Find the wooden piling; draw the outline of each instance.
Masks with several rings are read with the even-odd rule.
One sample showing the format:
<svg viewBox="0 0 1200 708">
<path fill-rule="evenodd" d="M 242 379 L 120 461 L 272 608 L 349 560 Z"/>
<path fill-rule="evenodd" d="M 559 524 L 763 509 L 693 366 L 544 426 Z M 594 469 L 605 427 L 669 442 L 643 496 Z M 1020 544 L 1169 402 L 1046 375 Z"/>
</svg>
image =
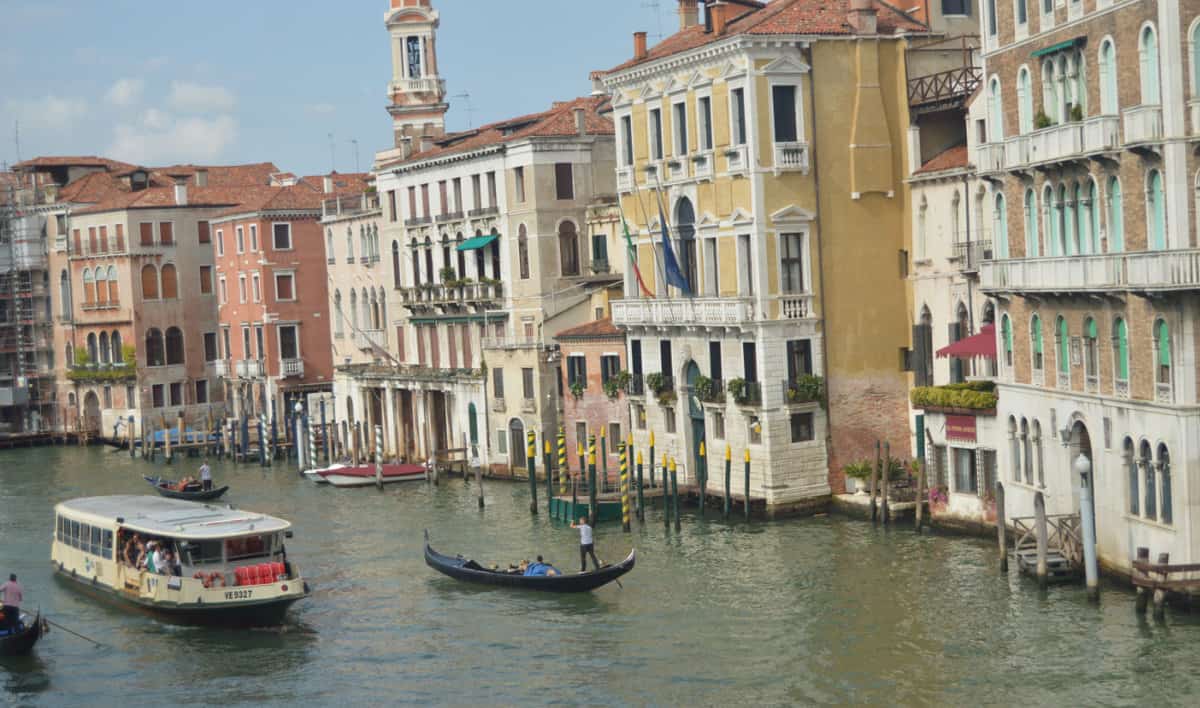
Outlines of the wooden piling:
<svg viewBox="0 0 1200 708">
<path fill-rule="evenodd" d="M 1036 542 L 1036 578 L 1039 586 L 1043 589 L 1047 587 L 1048 579 L 1048 535 L 1044 495 L 1041 491 L 1036 491 L 1034 497 L 1035 524 Z"/>
<path fill-rule="evenodd" d="M 876 495 L 878 477 L 880 469 L 880 459 L 881 451 L 880 442 L 876 441 L 876 463 L 872 471 L 870 483 L 870 498 L 871 520 L 876 523 L 878 519 L 878 513 Z"/>
<path fill-rule="evenodd" d="M 644 523 L 645 519 L 644 497 L 643 486 L 643 458 L 642 454 L 639 450 L 636 457 L 637 473 L 637 515 L 639 522 Z"/>
<path fill-rule="evenodd" d="M 729 519 L 731 508 L 731 447 L 727 444 L 725 451 L 725 466 L 724 489 L 724 499 L 723 514 L 724 518 Z"/>
<path fill-rule="evenodd" d="M 609 483 L 607 465 L 607 453 L 606 426 L 602 424 L 599 431 L 600 461 L 600 466 L 602 474 L 601 485 L 601 490 L 607 492 Z"/>
<path fill-rule="evenodd" d="M 670 465 L 671 488 L 673 504 L 675 530 L 680 532 L 681 526 L 678 486 L 677 467 L 675 458 L 671 458 Z"/>
<path fill-rule="evenodd" d="M 526 448 L 527 468 L 531 496 L 530 507 L 531 514 L 537 514 L 537 492 L 536 469 L 536 459 L 537 453 L 535 433 L 531 430 L 527 432 L 527 444 Z"/>
<path fill-rule="evenodd" d="M 890 451 L 890 442 L 885 441 L 884 446 L 882 474 L 882 489 L 881 510 L 882 522 L 886 526 L 890 525 L 889 499 L 891 462 Z"/>
<path fill-rule="evenodd" d="M 375 476 L 377 489 L 382 491 L 383 487 L 383 478 L 382 474 L 383 456 L 382 425 L 376 425 L 373 436 L 375 445 Z"/>
<path fill-rule="evenodd" d="M 476 445 L 472 445 L 472 458 L 471 462 L 474 467 L 475 479 L 478 492 L 478 508 L 483 510 L 485 503 L 484 494 L 482 484 L 482 466 L 481 462 L 478 458 L 478 450 Z"/>
<path fill-rule="evenodd" d="M 664 525 L 669 531 L 670 525 L 672 501 L 670 494 L 669 471 L 669 462 L 667 454 L 664 453 L 662 459 L 662 466 L 661 470 L 662 478 L 662 488 L 663 492 L 662 496 L 664 511 Z"/>
<path fill-rule="evenodd" d="M 578 491 L 579 481 L 583 474 L 586 467 L 585 455 L 583 443 L 577 440 L 577 451 L 579 463 L 579 469 L 578 473 L 571 476 L 571 487 L 572 499 L 571 516 L 574 517 L 576 509 L 578 505 Z M 571 521 L 574 522 L 576 519 L 572 517 Z"/>
<path fill-rule="evenodd" d="M 128 440 L 130 454 L 131 458 L 135 456 L 135 441 L 134 418 L 131 414 L 127 419 L 128 425 L 128 432 L 127 436 Z"/>
<path fill-rule="evenodd" d="M 918 463 L 918 470 L 915 513 L 914 526 L 916 532 L 921 534 L 924 514 L 924 507 L 927 500 L 927 494 L 925 490 L 926 480 L 926 462 L 924 458 L 921 458 Z"/>
<path fill-rule="evenodd" d="M 552 453 L 550 441 L 543 432 L 544 462 L 544 470 L 546 481 L 547 513 L 552 514 L 553 496 Z"/>
<path fill-rule="evenodd" d="M 1000 566 L 1000 572 L 1007 573 L 1008 567 L 1007 537 L 1005 515 L 1005 491 L 1002 483 L 997 480 L 995 496 L 996 506 L 996 526 L 998 538 Z"/>
<path fill-rule="evenodd" d="M 1160 586 L 1154 588 L 1153 597 L 1153 619 L 1160 621 L 1165 618 L 1165 607 L 1166 591 Z M 1161 566 L 1165 566 L 1169 564 L 1169 553 L 1165 552 L 1159 554 L 1157 564 Z M 1165 582 L 1167 575 L 1163 572 L 1162 577 Z"/>
<path fill-rule="evenodd" d="M 596 479 L 596 438 L 594 434 L 588 437 L 588 482 L 589 504 L 589 518 L 591 525 L 594 525 L 598 517 L 598 509 Z"/>
<path fill-rule="evenodd" d="M 1139 614 L 1144 614 L 1148 605 L 1150 594 L 1147 589 L 1139 585 L 1136 589 L 1136 609 Z M 1149 563 L 1150 552 L 1148 547 L 1138 547 L 1136 551 L 1136 561 L 1143 563 Z"/>
<path fill-rule="evenodd" d="M 326 465 L 331 465 L 329 432 L 326 419 L 325 402 L 323 396 L 319 402 L 321 434 L 324 456 Z"/>
<path fill-rule="evenodd" d="M 173 459 L 172 452 L 172 447 L 171 432 L 170 428 L 164 426 L 162 430 L 164 434 L 164 463 L 170 465 Z"/>
</svg>

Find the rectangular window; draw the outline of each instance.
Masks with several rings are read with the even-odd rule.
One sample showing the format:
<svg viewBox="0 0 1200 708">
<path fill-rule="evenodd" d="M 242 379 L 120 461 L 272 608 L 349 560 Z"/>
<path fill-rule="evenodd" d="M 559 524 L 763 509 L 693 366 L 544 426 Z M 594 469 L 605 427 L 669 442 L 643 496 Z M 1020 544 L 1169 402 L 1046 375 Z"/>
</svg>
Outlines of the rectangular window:
<svg viewBox="0 0 1200 708">
<path fill-rule="evenodd" d="M 212 266 L 200 266 L 199 273 L 200 293 L 206 295 L 211 295 L 213 291 L 212 278 Z"/>
<path fill-rule="evenodd" d="M 660 341 L 660 372 L 665 375 L 670 375 L 672 368 L 672 348 L 670 340 L 664 339 Z"/>
<path fill-rule="evenodd" d="M 711 98 L 706 96 L 698 99 L 698 122 L 700 149 L 705 151 L 713 149 L 713 140 L 711 114 Z"/>
<path fill-rule="evenodd" d="M 663 156 L 662 133 L 661 110 L 656 108 L 649 111 L 650 131 L 650 136 L 649 134 L 651 159 L 656 160 L 661 160 Z"/>
<path fill-rule="evenodd" d="M 236 244 L 236 252 L 242 255 L 245 251 L 245 242 L 244 227 L 240 226 L 235 226 Z"/>
<path fill-rule="evenodd" d="M 556 196 L 557 200 L 570 200 L 574 199 L 573 181 L 573 172 L 571 163 L 555 163 L 555 172 Z"/>
<path fill-rule="evenodd" d="M 788 381 L 796 381 L 801 375 L 808 375 L 812 373 L 812 351 L 811 340 L 807 339 L 791 340 L 786 342 L 787 371 Z"/>
<path fill-rule="evenodd" d="M 275 280 L 276 299 L 287 301 L 295 299 L 294 284 L 294 274 L 290 273 L 275 273 Z"/>
<path fill-rule="evenodd" d="M 790 417 L 791 442 L 793 443 L 813 441 L 814 437 L 814 413 L 794 413 Z"/>
<path fill-rule="evenodd" d="M 533 400 L 535 396 L 534 391 L 534 370 L 531 368 L 522 368 L 523 397 L 527 400 Z"/>
<path fill-rule="evenodd" d="M 726 438 L 725 427 L 725 417 L 723 412 L 718 411 L 714 411 L 712 417 L 713 437 L 718 440 L 722 440 Z"/>
<path fill-rule="evenodd" d="M 256 273 L 251 276 L 251 286 L 252 302 L 261 302 L 261 295 L 260 278 L 259 274 Z"/>
<path fill-rule="evenodd" d="M 405 43 L 407 62 L 407 78 L 412 79 L 419 79 L 422 75 L 422 64 L 421 37 L 417 36 L 408 36 Z"/>
<path fill-rule="evenodd" d="M 220 304 L 228 304 L 227 285 L 227 280 L 222 276 L 219 280 L 219 298 Z"/>
<path fill-rule="evenodd" d="M 721 351 L 721 341 L 709 341 L 709 348 L 710 376 L 714 381 L 719 381 L 723 379 Z"/>
<path fill-rule="evenodd" d="M 216 248 L 218 256 L 224 256 L 225 252 L 224 242 L 223 235 L 223 230 L 219 229 L 216 232 Z"/>
<path fill-rule="evenodd" d="M 500 367 L 493 369 L 493 396 L 498 399 L 504 399 L 504 390 L 503 371 Z"/>
<path fill-rule="evenodd" d="M 635 339 L 630 341 L 630 354 L 631 368 L 633 375 L 637 376 L 643 374 L 642 361 L 642 349 L 640 340 Z"/>
<path fill-rule="evenodd" d="M 994 37 L 998 34 L 997 27 L 996 0 L 987 0 L 988 6 L 988 35 Z"/>
<path fill-rule="evenodd" d="M 163 384 L 153 384 L 151 388 L 152 390 L 152 407 L 157 408 L 161 408 L 165 406 L 165 390 Z"/>
<path fill-rule="evenodd" d="M 737 236 L 739 290 L 743 296 L 754 296 L 753 259 L 749 234 L 741 234 Z"/>
<path fill-rule="evenodd" d="M 588 448 L 587 422 L 576 422 L 575 431 L 576 440 L 584 446 L 585 452 Z"/>
<path fill-rule="evenodd" d="M 392 222 L 396 222 L 398 218 L 397 204 L 395 190 L 389 190 L 387 193 L 389 208 L 389 220 Z"/>
<path fill-rule="evenodd" d="M 211 243 L 210 226 L 208 221 L 198 221 L 198 243 L 203 244 Z"/>
<path fill-rule="evenodd" d="M 971 0 L 942 0 L 942 14 L 954 16 L 970 16 Z"/>
<path fill-rule="evenodd" d="M 408 186 L 408 219 L 414 219 L 418 218 L 417 204 L 416 199 L 416 186 Z"/>
<path fill-rule="evenodd" d="M 742 346 L 743 350 L 744 377 L 747 382 L 754 382 L 758 381 L 757 374 L 756 347 L 756 343 L 752 342 L 743 342 Z"/>
<path fill-rule="evenodd" d="M 252 359 L 252 348 L 251 331 L 249 326 L 242 326 L 242 347 L 243 359 L 248 360 Z"/>
<path fill-rule="evenodd" d="M 525 176 L 524 167 L 520 166 L 514 168 L 513 172 L 514 180 L 515 198 L 517 203 L 524 203 L 526 199 L 525 190 Z"/>
<path fill-rule="evenodd" d="M 422 210 L 421 215 L 423 218 L 427 218 L 431 215 L 430 208 L 429 185 L 427 183 L 420 185 L 421 195 L 421 208 Z"/>
<path fill-rule="evenodd" d="M 118 252 L 123 251 L 125 247 L 124 242 L 124 225 L 119 223 L 115 225 L 115 248 Z"/>
<path fill-rule="evenodd" d="M 631 116 L 624 116 L 621 120 L 621 133 L 623 164 L 625 166 L 631 166 L 634 162 L 634 158 L 632 140 L 632 120 Z"/>
<path fill-rule="evenodd" d="M 245 275 L 239 275 L 239 303 L 247 303 L 247 281 Z"/>
<path fill-rule="evenodd" d="M 82 247 L 81 230 L 79 229 L 72 229 L 73 241 L 73 254 L 78 255 L 83 253 Z"/>
<path fill-rule="evenodd" d="M 218 342 L 216 332 L 207 332 L 203 334 L 204 353 L 206 362 L 216 361 L 219 358 L 218 353 Z"/>
<path fill-rule="evenodd" d="M 449 213 L 448 192 L 447 184 L 446 180 L 439 180 L 438 184 L 439 196 L 439 203 L 440 213 L 443 217 Z"/>
<path fill-rule="evenodd" d="M 684 156 L 688 153 L 687 122 L 687 107 L 685 102 L 681 102 L 673 105 L 674 117 L 674 123 L 673 127 L 675 140 L 675 154 L 680 157 Z"/>
<path fill-rule="evenodd" d="M 1021 25 L 1027 24 L 1027 0 L 1016 0 L 1017 8 L 1017 23 Z"/>
<path fill-rule="evenodd" d="M 280 356 L 281 360 L 294 360 L 300 358 L 299 349 L 298 329 L 296 325 L 280 325 L 278 329 Z"/>
<path fill-rule="evenodd" d="M 498 202 L 497 193 L 496 172 L 490 170 L 487 174 L 488 200 L 488 206 L 493 208 L 497 206 Z"/>
<path fill-rule="evenodd" d="M 195 402 L 198 404 L 203 404 L 208 403 L 208 381 L 203 379 L 195 381 Z"/>
<path fill-rule="evenodd" d="M 183 383 L 180 382 L 170 383 L 170 406 L 178 406 L 183 405 Z"/>
<path fill-rule="evenodd" d="M 672 434 L 676 433 L 676 422 L 675 409 L 673 406 L 663 407 L 664 423 L 665 430 L 668 434 Z"/>
<path fill-rule="evenodd" d="M 641 404 L 632 404 L 632 413 L 636 429 L 641 430 L 646 430 L 646 421 L 645 406 Z"/>
<path fill-rule="evenodd" d="M 619 444 L 622 440 L 621 433 L 622 433 L 620 424 L 616 422 L 610 422 L 608 432 L 610 442 L 611 440 L 610 452 L 616 452 Z"/>
<path fill-rule="evenodd" d="M 774 85 L 772 89 L 774 128 L 774 139 L 776 143 L 793 142 L 798 141 L 798 133 L 796 103 L 796 87 L 792 85 Z"/>
<path fill-rule="evenodd" d="M 568 387 L 574 387 L 577 385 L 585 389 L 587 388 L 586 356 L 580 355 L 571 355 L 567 357 L 567 379 Z"/>
<path fill-rule="evenodd" d="M 482 196 L 481 175 L 477 174 L 471 176 L 472 184 L 472 199 L 473 209 L 477 210 L 482 207 Z"/>
<path fill-rule="evenodd" d="M 606 383 L 620 372 L 620 359 L 618 355 L 612 354 L 601 355 L 600 362 L 601 377 L 602 383 Z"/>
<path fill-rule="evenodd" d="M 262 325 L 256 325 L 254 328 L 255 337 L 257 346 L 257 359 L 261 360 L 265 358 L 265 352 L 264 331 Z"/>
<path fill-rule="evenodd" d="M 977 494 L 978 490 L 976 464 L 976 453 L 974 449 L 958 448 L 953 448 L 955 492 Z"/>
<path fill-rule="evenodd" d="M 731 107 L 731 138 L 733 145 L 742 145 L 746 144 L 747 140 L 745 116 L 745 97 L 744 88 L 736 88 L 732 90 Z"/>
<path fill-rule="evenodd" d="M 160 222 L 159 226 L 160 236 L 160 243 L 163 245 L 171 245 L 174 243 L 173 232 L 173 222 Z"/>
<path fill-rule="evenodd" d="M 99 252 L 96 227 L 88 227 L 88 254 L 94 254 Z"/>
<path fill-rule="evenodd" d="M 153 224 L 149 222 L 139 222 L 140 245 L 145 246 L 152 246 L 154 242 L 153 230 L 154 232 Z"/>
<path fill-rule="evenodd" d="M 462 182 L 461 178 L 453 178 L 454 203 L 455 211 L 458 212 L 463 212 L 462 189 Z"/>
<path fill-rule="evenodd" d="M 99 226 L 99 247 L 101 252 L 108 252 L 107 226 Z"/>
<path fill-rule="evenodd" d="M 230 339 L 230 329 L 227 327 L 222 327 L 222 342 L 224 355 L 223 358 L 228 359 L 232 358 L 232 353 Z"/>
<path fill-rule="evenodd" d="M 504 429 L 500 429 L 496 431 L 497 451 L 499 455 L 507 455 L 507 438 L 508 432 Z"/>
<path fill-rule="evenodd" d="M 278 223 L 272 225 L 273 233 L 273 246 L 275 250 L 291 250 L 292 246 L 291 225 L 287 223 Z"/>
<path fill-rule="evenodd" d="M 783 280 L 782 284 L 784 293 L 798 294 L 806 292 L 804 281 L 803 246 L 804 234 L 782 234 L 782 252 L 781 263 Z"/>
</svg>

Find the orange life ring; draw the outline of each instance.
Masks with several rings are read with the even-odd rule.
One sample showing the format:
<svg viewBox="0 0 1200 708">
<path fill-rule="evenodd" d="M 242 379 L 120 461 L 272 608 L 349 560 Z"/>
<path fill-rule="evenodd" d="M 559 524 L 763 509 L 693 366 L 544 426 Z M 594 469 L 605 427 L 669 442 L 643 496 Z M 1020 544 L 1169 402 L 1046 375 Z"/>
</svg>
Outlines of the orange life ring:
<svg viewBox="0 0 1200 708">
<path fill-rule="evenodd" d="M 209 576 L 207 576 L 203 573 L 198 571 L 193 575 L 193 579 L 200 579 L 204 588 L 210 588 L 210 581 Z"/>
<path fill-rule="evenodd" d="M 209 587 L 215 586 L 219 580 L 220 587 L 226 587 L 226 583 L 225 579 L 224 574 L 218 572 L 214 572 L 209 575 L 209 579 L 210 583 Z"/>
</svg>

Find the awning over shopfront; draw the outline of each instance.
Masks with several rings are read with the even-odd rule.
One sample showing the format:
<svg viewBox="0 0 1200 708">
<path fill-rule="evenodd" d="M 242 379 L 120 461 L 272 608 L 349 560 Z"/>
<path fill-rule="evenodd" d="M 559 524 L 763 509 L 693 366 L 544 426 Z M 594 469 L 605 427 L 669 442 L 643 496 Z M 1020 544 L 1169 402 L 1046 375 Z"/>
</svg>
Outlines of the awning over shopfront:
<svg viewBox="0 0 1200 708">
<path fill-rule="evenodd" d="M 940 358 L 952 357 L 963 358 L 985 357 L 995 359 L 996 355 L 995 328 L 993 323 L 983 326 L 978 334 L 962 339 L 936 351 L 936 356 Z"/>
<path fill-rule="evenodd" d="M 1031 53 L 1031 57 L 1039 57 L 1054 53 L 1071 49 L 1086 44 L 1086 37 L 1081 36 L 1068 40 L 1064 41 L 1045 47 L 1036 50 Z"/>
<path fill-rule="evenodd" d="M 489 245 L 494 241 L 499 238 L 499 234 L 490 234 L 486 235 L 473 237 L 458 245 L 456 250 L 461 252 L 475 250 Z"/>
</svg>

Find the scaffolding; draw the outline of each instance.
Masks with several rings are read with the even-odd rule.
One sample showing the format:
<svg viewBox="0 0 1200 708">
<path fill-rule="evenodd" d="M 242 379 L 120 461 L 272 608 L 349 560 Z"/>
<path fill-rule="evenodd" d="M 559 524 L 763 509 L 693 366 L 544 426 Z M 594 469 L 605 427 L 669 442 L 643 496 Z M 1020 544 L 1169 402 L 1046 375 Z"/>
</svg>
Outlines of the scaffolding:
<svg viewBox="0 0 1200 708">
<path fill-rule="evenodd" d="M 50 310 L 46 216 L 22 206 L 15 185 L 10 185 L 4 194 L 0 194 L 0 436 L 43 432 L 53 425 L 52 319 Z"/>
</svg>

